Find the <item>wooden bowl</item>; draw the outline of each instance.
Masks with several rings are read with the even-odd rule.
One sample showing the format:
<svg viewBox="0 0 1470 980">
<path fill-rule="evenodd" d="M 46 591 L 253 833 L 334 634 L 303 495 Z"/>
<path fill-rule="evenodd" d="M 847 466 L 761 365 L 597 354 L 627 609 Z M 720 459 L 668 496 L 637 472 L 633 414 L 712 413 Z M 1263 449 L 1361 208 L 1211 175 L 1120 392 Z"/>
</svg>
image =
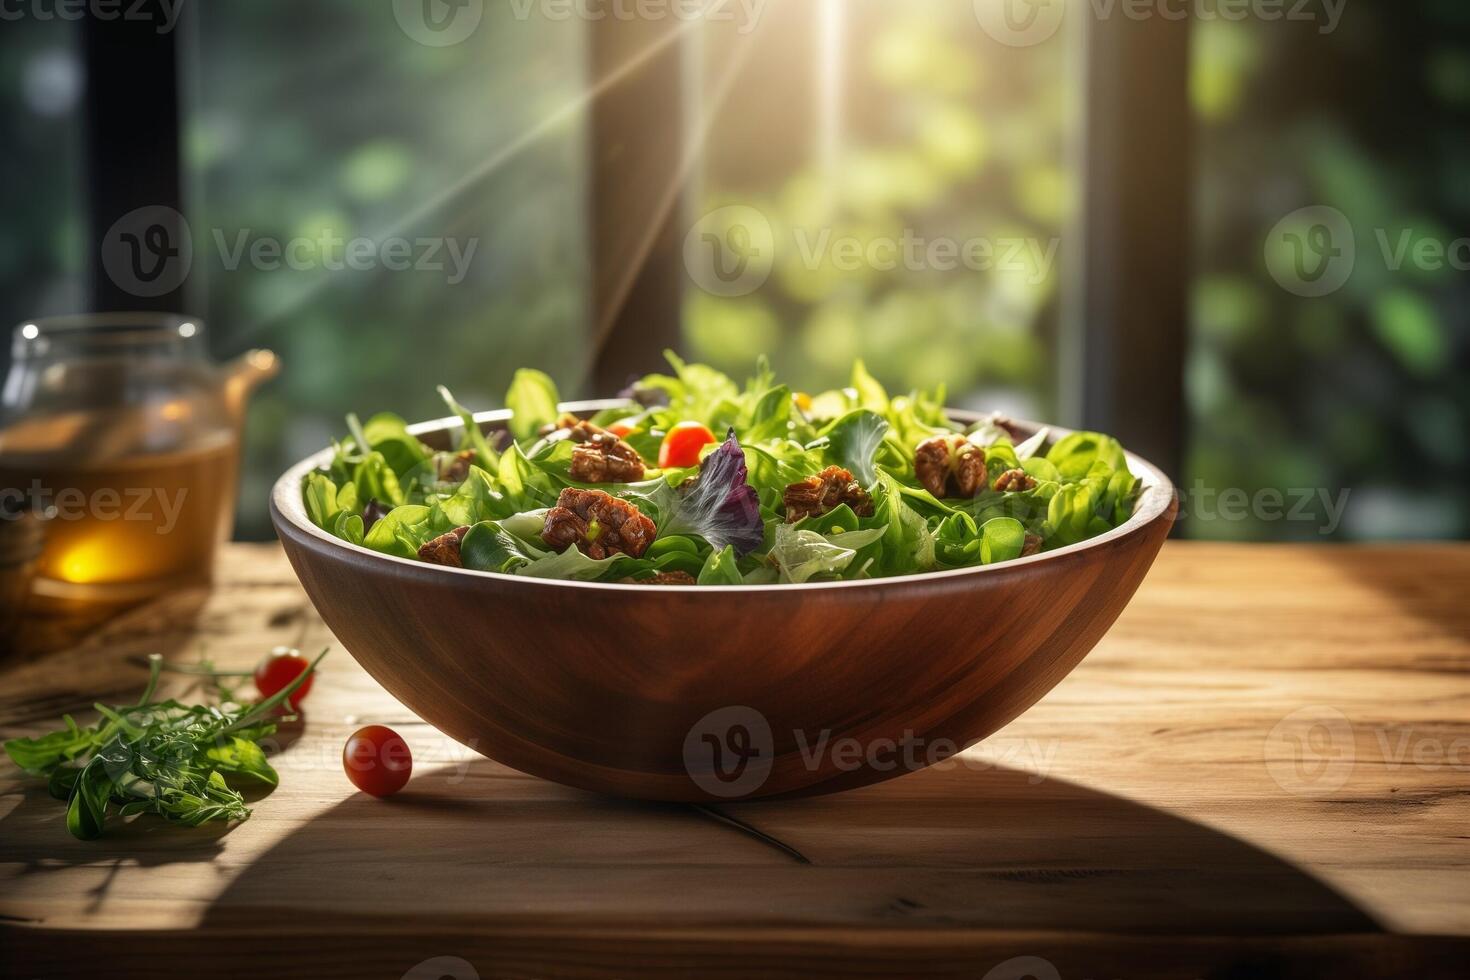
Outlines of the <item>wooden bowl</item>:
<svg viewBox="0 0 1470 980">
<path fill-rule="evenodd" d="M 332 632 L 373 677 L 418 716 L 458 741 L 512 768 L 572 786 L 628 797 L 691 802 L 829 793 L 877 782 L 936 762 L 1000 729 L 1055 686 L 1102 637 L 1134 593 L 1167 536 L 1177 510 L 1172 485 L 1158 469 L 1131 454 L 1128 463 L 1144 487 L 1134 516 L 1119 528 L 1077 545 L 995 566 L 864 581 L 736 587 L 661 587 L 533 579 L 439 566 L 387 556 L 341 541 L 310 524 L 299 491 L 305 474 L 330 460 L 326 452 L 295 465 L 278 482 L 272 495 L 272 520 L 300 581 Z M 446 419 L 413 427 L 420 439 L 443 447 L 459 422 Z M 503 426 L 506 412 L 476 416 L 487 429 Z M 589 413 L 605 403 L 568 406 Z"/>
</svg>

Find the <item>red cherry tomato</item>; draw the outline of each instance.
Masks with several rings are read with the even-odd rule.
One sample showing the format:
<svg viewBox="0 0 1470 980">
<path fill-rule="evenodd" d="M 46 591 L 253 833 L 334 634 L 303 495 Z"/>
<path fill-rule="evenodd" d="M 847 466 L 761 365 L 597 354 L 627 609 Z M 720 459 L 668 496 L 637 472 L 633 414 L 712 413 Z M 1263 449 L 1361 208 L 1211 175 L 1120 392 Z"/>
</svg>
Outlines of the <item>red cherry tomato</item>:
<svg viewBox="0 0 1470 980">
<path fill-rule="evenodd" d="M 717 440 L 709 428 L 698 422 L 686 421 L 679 423 L 669 430 L 662 441 L 659 454 L 659 467 L 664 469 L 690 467 L 698 464 L 701 448 Z"/>
<path fill-rule="evenodd" d="M 607 427 L 608 431 L 620 438 L 625 438 L 638 430 L 621 422 L 615 422 Z"/>
<path fill-rule="evenodd" d="M 350 781 L 362 791 L 376 797 L 387 797 L 399 791 L 408 783 L 412 770 L 412 758 L 408 745 L 396 732 L 384 726 L 372 725 L 360 729 L 347 740 L 343 752 L 344 769 Z"/>
<path fill-rule="evenodd" d="M 297 651 L 283 647 L 277 647 L 256 666 L 253 677 L 256 688 L 262 698 L 267 698 L 283 690 L 309 669 L 311 663 Z M 310 690 L 315 677 L 308 677 L 306 681 L 288 698 L 291 708 L 298 707 Z"/>
</svg>

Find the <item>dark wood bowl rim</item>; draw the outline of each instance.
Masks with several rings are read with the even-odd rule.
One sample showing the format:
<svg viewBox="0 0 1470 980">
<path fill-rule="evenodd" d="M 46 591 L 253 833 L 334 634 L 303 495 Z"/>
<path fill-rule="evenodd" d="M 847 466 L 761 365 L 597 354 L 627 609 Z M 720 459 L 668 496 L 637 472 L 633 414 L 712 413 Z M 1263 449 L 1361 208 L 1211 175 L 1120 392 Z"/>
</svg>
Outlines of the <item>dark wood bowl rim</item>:
<svg viewBox="0 0 1470 980">
<path fill-rule="evenodd" d="M 1082 542 L 1044 553 L 997 564 L 869 579 L 811 583 L 788 583 L 730 586 L 659 586 L 656 590 L 703 594 L 742 593 L 766 591 L 882 588 L 886 584 L 937 581 L 991 574 L 1099 547 L 1142 530 L 1166 512 L 1174 498 L 1174 486 L 1163 472 L 1142 458 L 1127 452 L 1128 469 L 1144 484 L 1133 515 L 1122 525 Z M 271 495 L 271 515 L 279 534 L 289 529 L 301 543 L 323 552 L 323 545 L 355 554 L 358 558 L 396 564 L 401 572 L 440 577 L 446 582 L 465 576 L 492 580 L 527 588 L 557 588 L 626 590 L 648 595 L 652 588 L 645 585 L 538 578 L 442 566 L 385 554 L 349 543 L 314 525 L 307 515 L 300 488 L 307 473 L 328 465 L 334 450 L 326 449 L 292 466 L 277 480 Z M 417 437 L 461 427 L 460 419 L 451 417 L 412 424 L 408 430 Z M 563 403 L 561 409 L 576 414 L 588 414 L 627 403 L 614 399 Z M 1059 426 L 1007 418 L 1008 423 L 1030 435 L 1045 427 L 1055 436 L 1064 436 L 1074 430 Z M 481 425 L 505 422 L 511 414 L 505 410 L 475 413 L 475 421 Z M 972 425 L 986 414 L 949 408 L 946 413 L 954 420 Z"/>
</svg>

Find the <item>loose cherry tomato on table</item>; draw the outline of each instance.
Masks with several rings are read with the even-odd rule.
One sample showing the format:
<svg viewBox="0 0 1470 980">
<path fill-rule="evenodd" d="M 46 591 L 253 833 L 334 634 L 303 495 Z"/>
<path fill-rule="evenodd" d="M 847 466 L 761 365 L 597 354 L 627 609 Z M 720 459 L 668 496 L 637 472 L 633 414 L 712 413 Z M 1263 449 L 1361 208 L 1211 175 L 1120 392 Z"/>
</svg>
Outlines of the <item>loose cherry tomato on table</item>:
<svg viewBox="0 0 1470 980">
<path fill-rule="evenodd" d="M 664 469 L 691 467 L 699 463 L 700 451 L 705 445 L 716 442 L 716 438 L 709 428 L 700 423 L 692 421 L 685 421 L 677 424 L 670 429 L 661 443 L 659 455 L 659 467 Z"/>
<path fill-rule="evenodd" d="M 346 742 L 343 752 L 343 765 L 349 780 L 362 791 L 376 797 L 387 797 L 401 790 L 409 780 L 412 770 L 412 758 L 408 745 L 396 732 L 384 726 L 372 725 L 358 730 Z"/>
<path fill-rule="evenodd" d="M 253 678 L 255 685 L 262 699 L 270 697 L 287 687 L 310 668 L 310 661 L 295 650 L 284 647 L 277 647 L 255 667 Z M 291 708 L 296 708 L 307 695 L 315 678 L 309 676 L 288 700 Z"/>
</svg>

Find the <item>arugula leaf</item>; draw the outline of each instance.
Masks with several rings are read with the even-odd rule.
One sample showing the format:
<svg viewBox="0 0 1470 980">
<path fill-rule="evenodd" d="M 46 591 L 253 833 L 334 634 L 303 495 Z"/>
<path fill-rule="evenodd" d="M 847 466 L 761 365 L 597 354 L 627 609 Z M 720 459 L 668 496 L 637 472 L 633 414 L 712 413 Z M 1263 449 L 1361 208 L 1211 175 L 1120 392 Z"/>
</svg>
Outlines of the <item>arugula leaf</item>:
<svg viewBox="0 0 1470 980">
<path fill-rule="evenodd" d="M 869 409 L 860 409 L 844 416 L 830 425 L 823 434 L 828 441 L 829 454 L 837 464 L 850 471 L 864 488 L 871 488 L 877 480 L 876 459 L 877 453 L 890 429 L 890 424 L 886 419 Z"/>
<path fill-rule="evenodd" d="M 400 506 L 407 502 L 396 474 L 382 453 L 375 450 L 367 455 L 358 465 L 353 478 L 354 500 L 364 502 L 373 500 L 390 507 Z M 341 503 L 339 491 L 339 508 Z"/>
<path fill-rule="evenodd" d="M 781 581 L 792 583 L 806 582 L 819 575 L 838 575 L 850 568 L 861 549 L 880 540 L 885 532 L 879 528 L 828 535 L 812 531 L 798 529 L 792 525 L 782 524 L 776 528 L 775 541 L 769 555 L 777 566 Z"/>
<path fill-rule="evenodd" d="M 851 387 L 855 390 L 858 403 L 861 407 L 878 414 L 888 413 L 890 406 L 890 400 L 886 390 L 867 370 L 862 360 L 854 362 L 851 379 Z"/>
<path fill-rule="evenodd" d="M 522 368 L 516 371 L 506 396 L 506 404 L 513 414 L 508 427 L 517 441 L 531 440 L 543 426 L 555 423 L 559 416 L 559 394 L 555 384 L 549 376 L 538 370 Z"/>
<path fill-rule="evenodd" d="M 883 526 L 883 552 L 879 566 L 884 574 L 898 575 L 931 570 L 936 564 L 935 538 L 925 518 L 905 502 L 901 486 L 891 474 L 879 471 L 879 484 L 882 490 L 881 501 L 877 506 L 877 514 Z"/>
<path fill-rule="evenodd" d="M 473 413 L 458 402 L 445 385 L 439 385 L 437 390 L 441 397 L 452 412 L 460 418 L 463 428 L 458 446 L 459 451 L 472 450 L 476 453 L 475 463 L 487 469 L 493 469 L 498 465 L 499 454 L 490 444 L 479 425 L 475 422 Z"/>
</svg>

